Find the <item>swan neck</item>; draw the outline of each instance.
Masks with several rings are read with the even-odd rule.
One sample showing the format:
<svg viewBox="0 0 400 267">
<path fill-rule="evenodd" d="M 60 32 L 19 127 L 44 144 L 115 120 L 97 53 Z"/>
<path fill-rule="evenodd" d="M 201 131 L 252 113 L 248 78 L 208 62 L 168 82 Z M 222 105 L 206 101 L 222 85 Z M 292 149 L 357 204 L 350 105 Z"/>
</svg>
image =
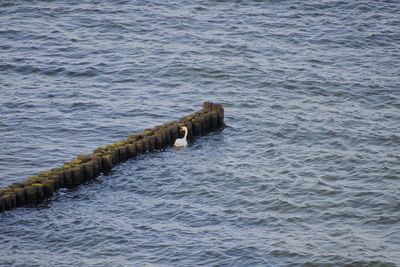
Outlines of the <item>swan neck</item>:
<svg viewBox="0 0 400 267">
<path fill-rule="evenodd" d="M 185 140 L 187 138 L 188 130 L 186 129 L 184 129 L 185 133 L 184 138 Z"/>
</svg>

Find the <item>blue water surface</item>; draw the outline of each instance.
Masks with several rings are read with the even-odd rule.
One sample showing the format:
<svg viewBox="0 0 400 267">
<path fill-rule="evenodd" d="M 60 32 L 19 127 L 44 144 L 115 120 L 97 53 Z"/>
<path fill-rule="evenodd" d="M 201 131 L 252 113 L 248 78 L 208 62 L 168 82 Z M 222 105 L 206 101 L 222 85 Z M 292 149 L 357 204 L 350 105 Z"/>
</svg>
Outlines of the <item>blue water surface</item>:
<svg viewBox="0 0 400 267">
<path fill-rule="evenodd" d="M 0 266 L 379 266 L 400 266 L 400 5 L 399 1 L 275 0 L 269 1 L 148 1 L 17 1 L 1 0 L 0 6 L 0 186 L 23 180 L 29 175 L 57 166 L 81 153 L 88 153 L 96 147 L 125 138 L 128 134 L 178 118 L 199 109 L 204 100 L 219 102 L 225 106 L 227 129 L 198 138 L 182 151 L 172 148 L 127 162 L 115 168 L 111 174 L 76 189 L 59 191 L 49 202 L 37 208 L 23 208 L 0 214 Z"/>
</svg>

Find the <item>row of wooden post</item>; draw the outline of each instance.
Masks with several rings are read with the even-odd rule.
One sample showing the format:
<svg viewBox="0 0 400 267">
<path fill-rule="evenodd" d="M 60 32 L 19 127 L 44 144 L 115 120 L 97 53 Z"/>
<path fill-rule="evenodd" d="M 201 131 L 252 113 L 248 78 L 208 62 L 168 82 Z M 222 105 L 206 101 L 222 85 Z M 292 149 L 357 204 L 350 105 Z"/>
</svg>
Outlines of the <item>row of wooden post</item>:
<svg viewBox="0 0 400 267">
<path fill-rule="evenodd" d="M 224 109 L 222 105 L 209 102 L 204 102 L 202 110 L 184 117 L 178 121 L 169 122 L 164 124 L 150 129 L 146 129 L 140 133 L 130 135 L 125 139 L 106 146 L 95 149 L 91 155 L 80 155 L 75 159 L 65 163 L 61 166 L 29 177 L 26 181 L 19 183 L 15 183 L 5 188 L 0 188 L 0 212 L 6 211 L 18 207 L 28 207 L 36 205 L 53 196 L 56 191 L 61 188 L 73 188 L 97 178 L 101 173 L 106 174 L 117 164 L 145 153 L 162 150 L 174 144 L 175 140 L 182 137 L 183 133 L 180 130 L 182 126 L 188 127 L 188 139 L 210 132 L 224 126 Z"/>
</svg>

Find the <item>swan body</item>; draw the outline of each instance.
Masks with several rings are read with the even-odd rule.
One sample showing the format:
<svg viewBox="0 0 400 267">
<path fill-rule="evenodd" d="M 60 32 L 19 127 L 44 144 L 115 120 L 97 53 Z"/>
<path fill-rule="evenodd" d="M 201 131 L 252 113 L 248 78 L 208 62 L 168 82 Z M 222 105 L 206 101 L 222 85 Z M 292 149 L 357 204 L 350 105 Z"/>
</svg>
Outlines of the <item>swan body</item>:
<svg viewBox="0 0 400 267">
<path fill-rule="evenodd" d="M 187 138 L 188 130 L 186 126 L 183 126 L 182 129 L 185 133 L 183 138 L 177 139 L 176 140 L 174 144 L 175 147 L 183 147 L 187 146 Z"/>
</svg>

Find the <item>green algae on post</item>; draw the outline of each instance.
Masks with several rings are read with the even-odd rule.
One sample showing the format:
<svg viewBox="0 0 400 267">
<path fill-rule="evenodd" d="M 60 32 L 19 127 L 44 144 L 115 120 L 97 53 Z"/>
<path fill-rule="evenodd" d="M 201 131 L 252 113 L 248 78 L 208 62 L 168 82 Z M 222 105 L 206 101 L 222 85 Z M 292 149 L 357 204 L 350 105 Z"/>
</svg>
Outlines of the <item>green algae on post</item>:
<svg viewBox="0 0 400 267">
<path fill-rule="evenodd" d="M 55 192 L 61 188 L 65 188 L 70 189 L 91 181 L 101 175 L 109 173 L 116 164 L 132 159 L 141 154 L 149 153 L 155 151 L 161 151 L 174 144 L 177 138 L 182 138 L 184 134 L 181 128 L 186 125 L 188 132 L 187 139 L 192 139 L 197 136 L 201 135 L 225 126 L 224 121 L 224 109 L 222 105 L 210 102 L 204 102 L 202 109 L 186 116 L 177 121 L 172 121 L 150 128 L 145 129 L 143 132 L 128 135 L 127 138 L 106 146 L 97 148 L 90 154 L 80 154 L 75 159 L 66 162 L 59 167 L 30 176 L 22 183 L 15 183 L 3 189 L 0 188 L 0 212 L 23 206 L 34 206 L 53 196 Z"/>
</svg>

